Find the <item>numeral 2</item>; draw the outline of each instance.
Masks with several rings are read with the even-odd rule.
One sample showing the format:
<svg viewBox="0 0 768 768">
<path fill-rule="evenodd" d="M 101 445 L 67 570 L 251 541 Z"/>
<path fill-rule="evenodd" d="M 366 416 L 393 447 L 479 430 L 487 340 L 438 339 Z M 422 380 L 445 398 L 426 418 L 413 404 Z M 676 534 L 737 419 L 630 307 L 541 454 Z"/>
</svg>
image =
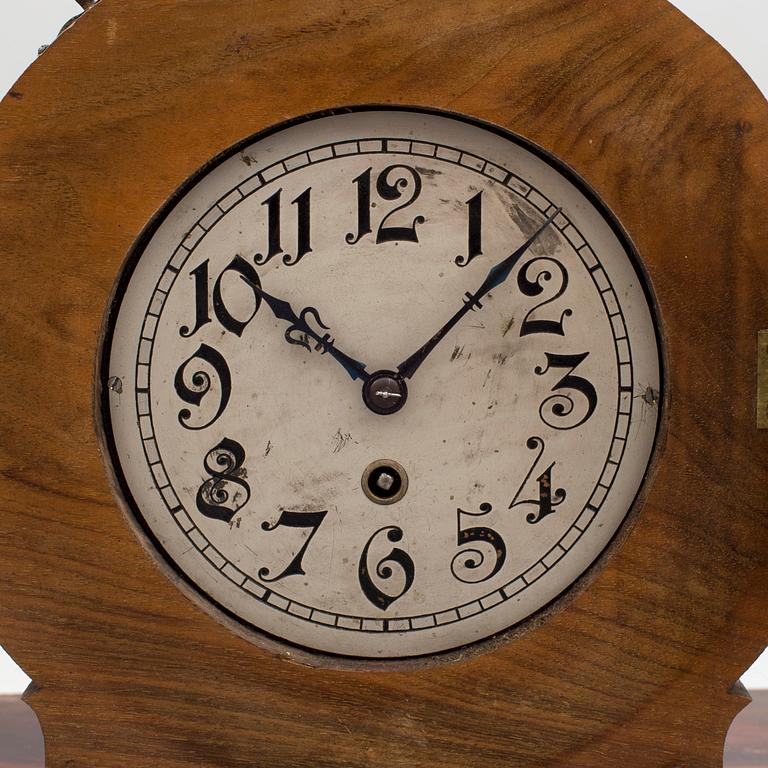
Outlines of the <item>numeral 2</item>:
<svg viewBox="0 0 768 768">
<path fill-rule="evenodd" d="M 564 319 L 573 315 L 573 311 L 569 308 L 563 311 L 559 320 L 541 319 L 531 319 L 532 315 L 541 308 L 555 301 L 565 293 L 569 283 L 568 273 L 561 263 L 551 258 L 541 257 L 530 261 L 520 270 L 517 280 L 520 291 L 527 296 L 539 296 L 545 291 L 545 285 L 553 279 L 553 267 L 559 271 L 560 277 L 560 287 L 552 297 L 540 303 L 528 312 L 521 325 L 520 336 L 538 333 L 546 333 L 564 336 L 565 332 L 563 325 Z M 537 264 L 535 277 L 532 281 L 529 276 L 530 267 Z"/>
</svg>

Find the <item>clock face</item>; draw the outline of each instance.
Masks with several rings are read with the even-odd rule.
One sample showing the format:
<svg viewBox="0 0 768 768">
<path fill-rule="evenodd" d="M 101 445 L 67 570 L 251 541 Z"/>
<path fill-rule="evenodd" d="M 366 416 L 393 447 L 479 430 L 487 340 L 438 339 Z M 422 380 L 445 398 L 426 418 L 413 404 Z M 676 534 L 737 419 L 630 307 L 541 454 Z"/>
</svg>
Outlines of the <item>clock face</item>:
<svg viewBox="0 0 768 768">
<path fill-rule="evenodd" d="M 660 353 L 650 295 L 628 241 L 603 205 L 563 165 L 511 134 L 465 118 L 411 109 L 361 109 L 299 120 L 261 135 L 212 163 L 178 193 L 141 237 L 121 276 L 101 352 L 102 417 L 109 458 L 122 496 L 152 545 L 212 606 L 265 635 L 319 652 L 372 659 L 414 657 L 457 649 L 517 625 L 565 592 L 602 554 L 627 518 L 647 471 L 657 432 L 661 394 Z"/>
</svg>

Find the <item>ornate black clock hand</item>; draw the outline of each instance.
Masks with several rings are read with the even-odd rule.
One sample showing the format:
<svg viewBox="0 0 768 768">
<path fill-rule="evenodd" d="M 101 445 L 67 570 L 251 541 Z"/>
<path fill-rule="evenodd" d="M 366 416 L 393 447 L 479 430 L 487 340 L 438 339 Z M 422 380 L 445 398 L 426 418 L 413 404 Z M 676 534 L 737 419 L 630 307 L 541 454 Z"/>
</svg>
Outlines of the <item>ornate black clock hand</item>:
<svg viewBox="0 0 768 768">
<path fill-rule="evenodd" d="M 297 315 L 290 304 L 286 301 L 273 296 L 265 291 L 260 286 L 248 281 L 250 286 L 262 297 L 276 317 L 292 324 L 285 332 L 285 338 L 288 343 L 304 347 L 311 352 L 312 348 L 306 338 L 310 338 L 315 341 L 314 349 L 322 354 L 328 353 L 346 370 L 353 380 L 360 379 L 366 382 L 371 376 L 366 370 L 365 364 L 352 358 L 344 353 L 335 346 L 335 342 L 330 333 L 323 334 L 314 330 L 308 321 L 308 316 L 312 316 L 321 330 L 330 330 L 322 321 L 316 308 L 310 307 L 305 308 Z"/>
<path fill-rule="evenodd" d="M 398 366 L 397 374 L 404 379 L 411 378 L 431 352 L 459 321 L 471 310 L 483 308 L 479 301 L 492 290 L 504 283 L 517 263 L 539 237 L 553 222 L 562 210 L 558 208 L 530 238 L 519 248 L 503 260 L 492 267 L 481 286 L 474 294 L 467 292 L 464 304 L 432 338 Z"/>
</svg>

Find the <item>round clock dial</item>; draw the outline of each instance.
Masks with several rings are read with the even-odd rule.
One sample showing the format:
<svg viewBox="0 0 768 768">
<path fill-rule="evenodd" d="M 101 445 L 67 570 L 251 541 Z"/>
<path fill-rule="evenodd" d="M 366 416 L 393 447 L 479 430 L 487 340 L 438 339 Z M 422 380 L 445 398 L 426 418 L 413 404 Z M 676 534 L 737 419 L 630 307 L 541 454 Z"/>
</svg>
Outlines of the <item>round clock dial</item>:
<svg viewBox="0 0 768 768">
<path fill-rule="evenodd" d="M 157 551 L 216 608 L 267 635 L 319 652 L 369 658 L 400 658 L 447 651 L 489 637 L 523 621 L 561 595 L 595 562 L 626 520 L 648 468 L 658 426 L 661 383 L 659 344 L 649 293 L 626 237 L 598 200 L 564 166 L 512 134 L 456 116 L 406 109 L 361 109 L 303 119 L 260 135 L 210 164 L 180 191 L 148 228 L 126 264 L 109 318 L 102 356 L 102 414 L 110 459 L 123 497 Z"/>
</svg>

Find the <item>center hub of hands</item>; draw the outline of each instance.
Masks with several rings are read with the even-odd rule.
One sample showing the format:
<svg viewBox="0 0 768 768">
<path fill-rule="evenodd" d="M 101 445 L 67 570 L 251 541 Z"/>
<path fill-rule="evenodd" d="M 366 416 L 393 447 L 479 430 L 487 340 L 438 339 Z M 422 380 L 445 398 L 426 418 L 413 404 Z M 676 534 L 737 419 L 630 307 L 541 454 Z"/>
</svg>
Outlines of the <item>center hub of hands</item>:
<svg viewBox="0 0 768 768">
<path fill-rule="evenodd" d="M 363 387 L 363 399 L 367 407 L 376 414 L 387 415 L 397 412 L 404 406 L 407 399 L 408 392 L 405 380 L 395 372 L 389 371 L 380 371 L 371 375 Z"/>
</svg>

